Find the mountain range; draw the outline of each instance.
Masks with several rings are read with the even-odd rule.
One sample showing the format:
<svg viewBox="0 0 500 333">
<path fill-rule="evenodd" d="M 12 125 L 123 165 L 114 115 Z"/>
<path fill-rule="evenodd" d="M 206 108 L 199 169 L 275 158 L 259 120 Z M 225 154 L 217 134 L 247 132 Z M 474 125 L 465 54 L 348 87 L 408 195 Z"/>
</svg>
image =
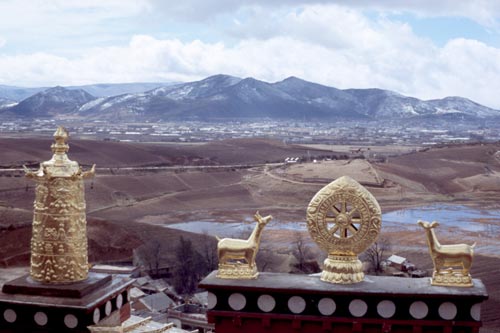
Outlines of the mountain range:
<svg viewBox="0 0 500 333">
<path fill-rule="evenodd" d="M 215 75 L 199 81 L 174 84 L 168 84 L 152 89 L 140 84 L 130 85 L 128 92 L 108 97 L 102 96 L 103 88 L 93 84 L 94 90 L 84 87 L 56 87 L 40 91 L 14 105 L 12 95 L 3 95 L 0 88 L 0 116 L 9 117 L 56 117 L 61 115 L 91 120 L 126 121 L 147 121 L 193 120 L 214 121 L 256 119 L 335 120 L 346 119 L 375 120 L 417 118 L 456 119 L 483 119 L 500 117 L 500 111 L 486 107 L 462 97 L 450 97 L 426 101 L 381 89 L 349 89 L 343 90 L 314 83 L 293 77 L 274 83 L 269 83 L 251 78 L 243 79 L 226 75 Z M 123 91 L 124 87 L 113 87 L 109 85 L 101 85 L 107 87 L 107 92 Z M 141 87 L 145 88 L 145 92 L 137 92 Z"/>
</svg>

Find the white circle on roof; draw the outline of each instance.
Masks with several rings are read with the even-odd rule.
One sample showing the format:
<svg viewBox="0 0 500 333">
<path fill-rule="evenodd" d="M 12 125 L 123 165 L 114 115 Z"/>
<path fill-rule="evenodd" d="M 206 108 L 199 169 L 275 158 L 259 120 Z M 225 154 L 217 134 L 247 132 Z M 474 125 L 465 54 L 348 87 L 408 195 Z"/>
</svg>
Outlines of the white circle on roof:
<svg viewBox="0 0 500 333">
<path fill-rule="evenodd" d="M 208 309 L 214 309 L 217 303 L 217 299 L 216 295 L 211 292 L 208 292 L 208 303 L 207 305 Z"/>
<path fill-rule="evenodd" d="M 272 296 L 268 295 L 262 295 L 258 297 L 257 304 L 259 308 L 259 309 L 265 312 L 269 312 L 273 310 L 276 304 L 276 302 L 274 298 Z"/>
<path fill-rule="evenodd" d="M 99 308 L 95 308 L 95 309 L 93 313 L 93 320 L 94 324 L 97 324 L 100 320 L 100 312 Z"/>
<path fill-rule="evenodd" d="M 377 311 L 380 316 L 384 318 L 390 318 L 394 315 L 396 311 L 396 307 L 394 303 L 394 302 L 388 300 L 384 300 L 380 302 L 379 302 L 377 306 Z"/>
<path fill-rule="evenodd" d="M 231 294 L 228 300 L 229 306 L 234 310 L 238 311 L 243 309 L 244 308 L 246 304 L 246 300 L 245 296 L 239 293 L 235 293 Z"/>
<path fill-rule="evenodd" d="M 305 310 L 306 304 L 305 300 L 302 297 L 298 296 L 292 296 L 288 301 L 288 307 L 291 312 L 297 314 L 301 313 Z"/>
<path fill-rule="evenodd" d="M 481 315 L 481 305 L 482 304 L 479 303 L 475 304 L 471 307 L 470 314 L 473 319 L 477 321 L 480 321 Z"/>
<path fill-rule="evenodd" d="M 123 305 L 123 298 L 122 294 L 119 294 L 116 299 L 116 305 L 118 309 L 122 309 L 121 308 Z"/>
<path fill-rule="evenodd" d="M 368 307 L 365 301 L 359 299 L 355 299 L 350 302 L 349 306 L 349 310 L 352 315 L 356 317 L 361 317 L 365 315 L 367 311 Z"/>
<path fill-rule="evenodd" d="M 17 315 L 15 311 L 11 309 L 6 309 L 3 314 L 4 319 L 8 322 L 11 323 L 15 322 L 17 318 Z"/>
<path fill-rule="evenodd" d="M 107 301 L 105 307 L 105 312 L 106 316 L 109 316 L 111 314 L 112 306 L 110 301 Z"/>
<path fill-rule="evenodd" d="M 34 318 L 35 322 L 40 326 L 43 326 L 47 324 L 48 320 L 48 319 L 47 315 L 43 312 L 40 311 L 35 313 Z"/>
<path fill-rule="evenodd" d="M 454 319 L 457 313 L 457 309 L 456 305 L 450 302 L 443 302 L 439 307 L 438 311 L 441 318 L 446 320 L 450 320 Z"/>
<path fill-rule="evenodd" d="M 329 298 L 323 298 L 319 301 L 318 306 L 318 308 L 319 312 L 323 315 L 328 316 L 334 313 L 336 309 L 336 304 L 333 299 Z"/>
<path fill-rule="evenodd" d="M 409 311 L 412 317 L 416 319 L 422 319 L 426 317 L 428 313 L 428 307 L 425 302 L 420 301 L 416 301 L 411 304 Z"/>
<path fill-rule="evenodd" d="M 78 320 L 76 316 L 72 314 L 67 314 L 64 318 L 64 324 L 69 328 L 75 328 L 78 324 Z"/>
</svg>

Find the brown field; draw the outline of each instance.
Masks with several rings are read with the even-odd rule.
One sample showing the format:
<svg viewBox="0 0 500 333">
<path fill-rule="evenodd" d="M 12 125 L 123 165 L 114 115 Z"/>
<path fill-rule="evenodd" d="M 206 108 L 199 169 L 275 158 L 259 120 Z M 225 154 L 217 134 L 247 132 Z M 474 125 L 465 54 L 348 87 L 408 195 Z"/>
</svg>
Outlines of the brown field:
<svg viewBox="0 0 500 333">
<path fill-rule="evenodd" d="M 159 239 L 165 246 L 165 253 L 171 253 L 180 235 L 192 238 L 195 244 L 201 244 L 200 235 L 164 228 L 165 224 L 193 221 L 240 221 L 250 218 L 257 209 L 263 214 L 273 214 L 278 221 L 304 221 L 306 207 L 314 194 L 331 180 L 347 174 L 361 182 L 374 194 L 384 211 L 438 202 L 470 205 L 487 209 L 500 209 L 500 162 L 494 155 L 500 148 L 500 144 L 461 145 L 430 149 L 422 152 L 402 151 L 402 155 L 388 158 L 385 162 L 373 162 L 369 160 L 343 160 L 323 161 L 318 157 L 333 154 L 331 149 L 323 150 L 283 144 L 273 140 L 233 140 L 195 145 L 149 144 L 85 141 L 70 141 L 69 157 L 80 162 L 85 167 L 95 163 L 100 167 L 95 178 L 85 184 L 88 209 L 90 259 L 95 262 L 123 260 L 131 259 L 133 249 L 152 239 Z M 28 264 L 34 184 L 22 176 L 22 171 L 4 171 L 0 170 L 0 266 L 23 265 Z M 0 139 L 0 168 L 18 168 L 23 164 L 29 164 L 34 169 L 40 161 L 50 159 L 50 140 L 18 139 Z M 496 274 L 500 259 L 479 254 L 474 264 L 473 277 L 483 279 L 490 294 L 490 299 L 484 309 L 485 326 L 491 328 L 500 326 L 500 280 Z M 425 268 L 430 262 L 425 250 L 415 252 L 415 248 L 425 249 L 425 241 L 420 230 L 385 230 L 396 250 Z M 282 161 L 285 157 L 309 155 L 320 163 L 304 163 L 293 165 L 256 165 L 268 162 Z M 256 164 L 250 168 L 225 167 L 206 169 L 188 169 L 185 165 L 241 165 Z M 479 237 L 457 229 L 442 241 L 458 242 L 465 237 Z M 275 235 L 282 241 L 293 236 L 284 231 Z M 173 166 L 169 169 L 142 169 L 148 166 Z M 391 156 L 397 149 L 389 146 L 385 152 Z M 377 147 L 379 153 L 384 153 L 383 147 Z M 413 249 L 403 246 L 412 243 Z"/>
</svg>

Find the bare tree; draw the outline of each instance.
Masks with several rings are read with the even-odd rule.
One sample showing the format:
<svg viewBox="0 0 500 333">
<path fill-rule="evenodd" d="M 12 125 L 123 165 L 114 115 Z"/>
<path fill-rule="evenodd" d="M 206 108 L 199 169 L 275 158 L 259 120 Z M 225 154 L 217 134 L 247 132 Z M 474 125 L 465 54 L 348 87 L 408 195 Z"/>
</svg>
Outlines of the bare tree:
<svg viewBox="0 0 500 333">
<path fill-rule="evenodd" d="M 217 248 L 217 242 L 215 237 L 209 235 L 207 231 L 203 231 L 202 244 L 201 248 L 203 253 L 202 254 L 207 272 L 211 272 L 213 270 L 217 269 L 218 265 Z"/>
<path fill-rule="evenodd" d="M 283 260 L 280 256 L 276 254 L 276 251 L 277 250 L 266 244 L 261 244 L 258 252 L 256 258 L 256 262 L 260 272 L 271 271 L 276 271 L 278 267 L 279 267 Z"/>
<path fill-rule="evenodd" d="M 367 261 L 370 265 L 370 270 L 377 275 L 383 271 L 382 263 L 384 259 L 383 259 L 386 254 L 391 250 L 391 244 L 389 238 L 383 236 L 378 238 L 378 240 L 371 245 L 361 256 L 362 260 Z"/>
<path fill-rule="evenodd" d="M 303 273 L 314 273 L 319 271 L 319 266 L 315 259 L 315 255 L 311 248 L 307 243 L 304 238 L 302 233 L 296 231 L 295 235 L 295 239 L 292 245 L 292 254 L 295 258 L 296 262 L 293 266 L 294 269 L 291 271 L 297 271 Z"/>
<path fill-rule="evenodd" d="M 155 277 L 159 276 L 159 271 L 162 259 L 161 255 L 163 251 L 161 243 L 157 240 L 153 239 L 137 249 L 137 255 L 140 263 L 146 266 L 151 276 Z"/>
</svg>

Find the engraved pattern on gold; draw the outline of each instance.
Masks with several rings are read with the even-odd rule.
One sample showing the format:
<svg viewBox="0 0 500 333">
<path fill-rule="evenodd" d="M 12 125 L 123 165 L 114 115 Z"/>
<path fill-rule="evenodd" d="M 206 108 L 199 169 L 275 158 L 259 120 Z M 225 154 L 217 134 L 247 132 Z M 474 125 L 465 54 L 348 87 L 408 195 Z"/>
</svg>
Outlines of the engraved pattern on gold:
<svg viewBox="0 0 500 333">
<path fill-rule="evenodd" d="M 66 153 L 70 147 L 66 144 L 68 133 L 63 127 L 59 127 L 55 133 L 55 142 L 51 147 L 54 154 L 51 160 L 41 163 L 39 170 L 35 173 L 25 168 L 27 177 L 35 180 L 36 184 L 31 245 L 31 261 L 30 274 L 32 279 L 46 283 L 63 283 L 80 281 L 86 279 L 88 274 L 88 264 L 85 204 L 83 179 L 94 175 L 95 165 L 89 172 L 83 172 L 77 163 L 68 159 Z"/>
<path fill-rule="evenodd" d="M 421 226 L 425 230 L 430 253 L 434 266 L 433 276 L 430 284 L 440 286 L 472 287 L 473 283 L 470 273 L 474 252 L 475 242 L 473 245 L 461 244 L 441 245 L 435 234 L 434 228 L 440 225 L 435 221 L 431 223 L 424 221 L 418 221 L 417 224 Z"/>
<path fill-rule="evenodd" d="M 225 279 L 255 279 L 258 277 L 258 273 L 255 260 L 259 247 L 263 229 L 272 218 L 272 216 L 260 217 L 262 216 L 257 211 L 253 218 L 257 223 L 251 235 L 247 240 L 227 238 L 219 240 L 217 247 L 219 261 L 217 277 Z"/>
<path fill-rule="evenodd" d="M 352 178 L 344 176 L 330 183 L 320 190 L 312 199 L 307 209 L 307 224 L 310 235 L 320 248 L 328 252 L 328 257 L 324 262 L 323 272 L 320 279 L 327 282 L 347 284 L 359 282 L 364 279 L 362 265 L 357 256 L 364 251 L 377 239 L 381 226 L 381 211 L 378 203 L 371 193 Z"/>
</svg>

